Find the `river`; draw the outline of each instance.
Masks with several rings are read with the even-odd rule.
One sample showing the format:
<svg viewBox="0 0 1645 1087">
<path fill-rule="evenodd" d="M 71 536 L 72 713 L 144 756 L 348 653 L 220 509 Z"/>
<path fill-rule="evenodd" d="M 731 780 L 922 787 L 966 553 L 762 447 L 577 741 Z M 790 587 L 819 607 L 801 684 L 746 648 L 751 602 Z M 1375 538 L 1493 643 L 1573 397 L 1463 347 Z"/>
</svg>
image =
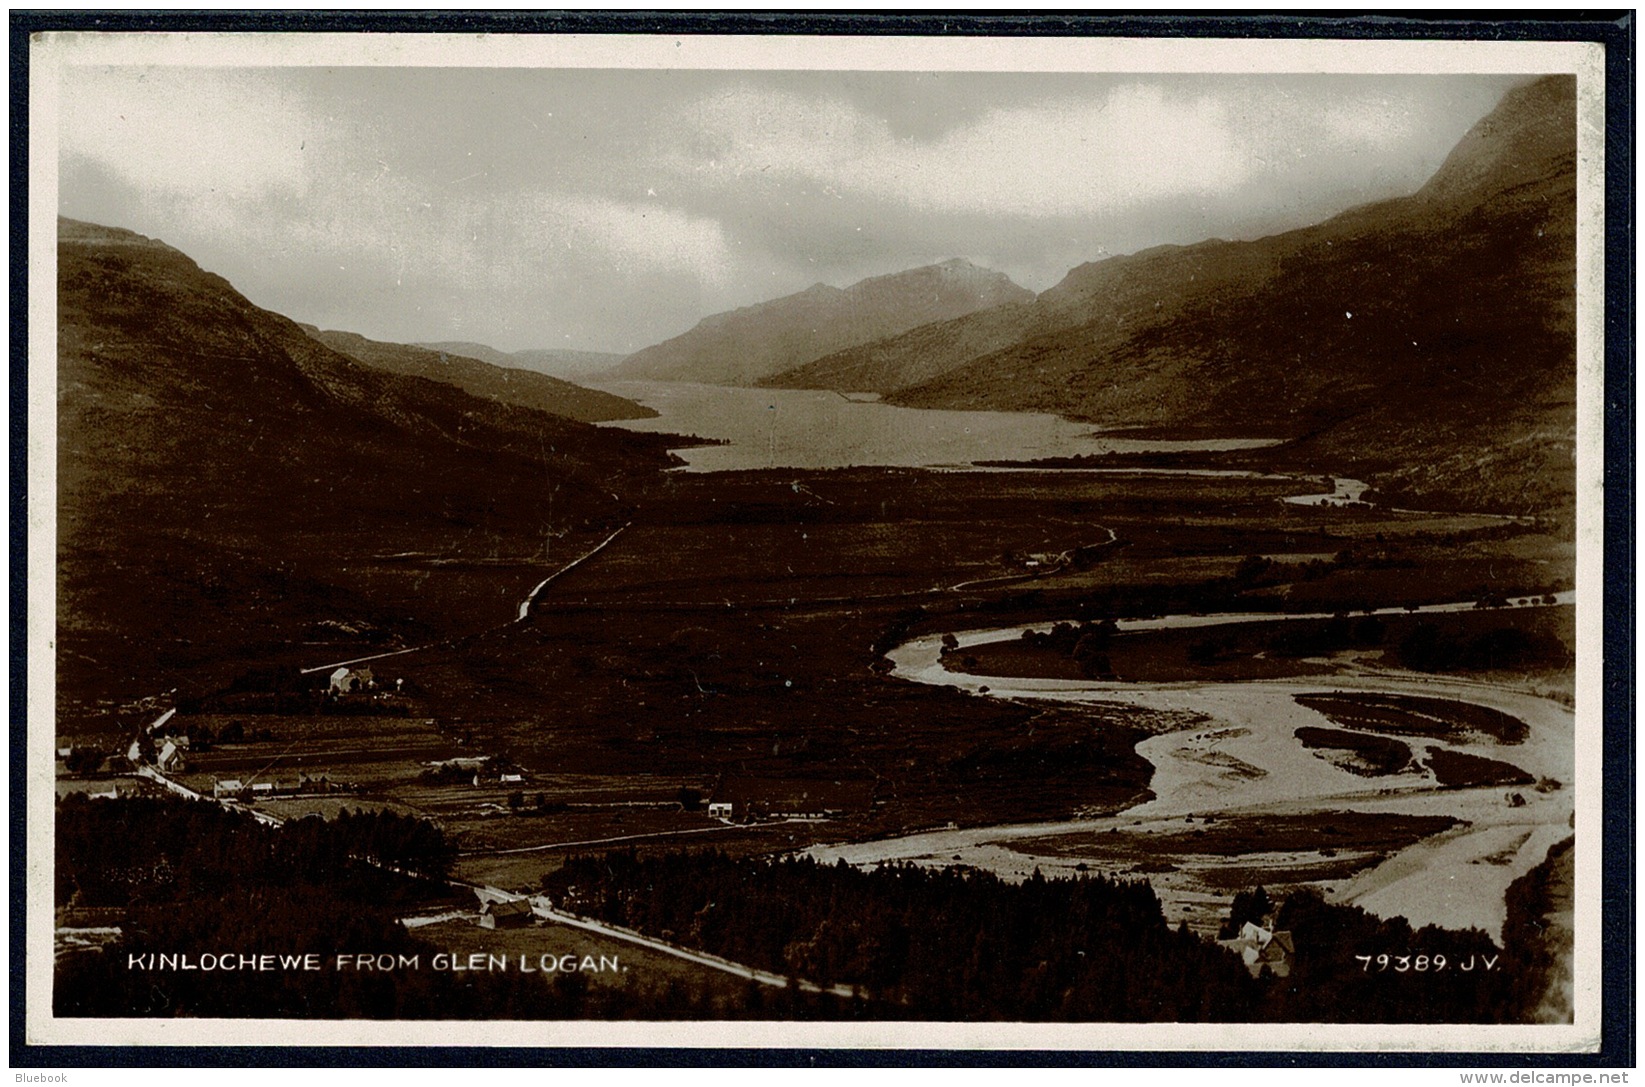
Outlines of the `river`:
<svg viewBox="0 0 1645 1087">
<path fill-rule="evenodd" d="M 940 634 L 909 639 L 886 654 L 900 679 L 955 688 L 983 697 L 1129 705 L 1179 717 L 1187 726 L 1143 740 L 1136 751 L 1154 765 L 1151 799 L 1114 816 L 1044 823 L 955 828 L 878 841 L 812 847 L 810 854 L 823 861 L 870 865 L 899 860 L 934 865 L 963 864 L 1020 879 L 1035 869 L 1063 874 L 1091 870 L 1132 875 L 1135 845 L 1117 868 L 1094 835 L 1126 835 L 1133 844 L 1150 834 L 1179 834 L 1206 816 L 1290 816 L 1324 821 L 1354 814 L 1447 815 L 1463 824 L 1390 853 L 1358 873 L 1326 884 L 1328 898 L 1423 926 L 1475 927 L 1500 940 L 1508 884 L 1542 861 L 1549 847 L 1567 835 L 1573 807 L 1574 715 L 1568 707 L 1530 691 L 1451 676 L 1421 674 L 1339 661 L 1333 675 L 1271 680 L 1152 683 L 975 676 L 943 666 Z M 1440 789 L 1423 770 L 1366 778 L 1339 768 L 1296 742 L 1297 727 L 1335 728 L 1334 722 L 1295 701 L 1294 695 L 1336 690 L 1424 695 L 1480 704 L 1515 715 L 1531 729 L 1525 742 L 1509 746 L 1479 737 L 1457 740 L 1407 737 L 1416 755 L 1436 747 L 1506 761 L 1560 787 Z M 1201 929 L 1224 910 L 1230 891 L 1215 885 L 1231 869 L 1286 871 L 1331 866 L 1328 859 L 1279 851 L 1269 854 L 1180 858 L 1171 871 L 1148 874 L 1173 924 L 1182 919 Z M 1241 614 L 1173 616 L 1122 622 L 1120 632 L 1309 617 Z M 1022 626 L 958 633 L 960 648 L 1021 637 Z M 1516 607 L 1571 606 L 1574 594 L 1561 593 L 1551 605 L 1524 598 Z M 1428 606 L 1421 611 L 1472 610 L 1471 601 Z"/>
</svg>

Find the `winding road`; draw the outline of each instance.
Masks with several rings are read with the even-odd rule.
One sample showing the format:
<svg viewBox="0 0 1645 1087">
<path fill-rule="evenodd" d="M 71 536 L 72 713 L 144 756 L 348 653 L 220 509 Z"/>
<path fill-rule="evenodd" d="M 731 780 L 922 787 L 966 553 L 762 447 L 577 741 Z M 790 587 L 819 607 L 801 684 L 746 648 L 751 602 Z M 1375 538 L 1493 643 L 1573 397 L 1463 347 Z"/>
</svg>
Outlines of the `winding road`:
<svg viewBox="0 0 1645 1087">
<path fill-rule="evenodd" d="M 551 573 L 534 586 L 518 606 L 516 617 L 511 623 L 490 628 L 496 630 L 527 621 L 533 608 L 538 602 L 543 592 L 550 584 L 602 551 L 618 538 L 632 523 L 628 523 L 618 528 L 590 549 Z M 453 638 L 405 648 L 300 669 L 300 674 L 310 674 L 363 663 L 405 655 L 433 648 L 452 645 L 461 639 Z"/>
<path fill-rule="evenodd" d="M 448 879 L 450 886 L 474 892 L 481 902 L 527 901 L 534 916 L 551 925 L 582 930 L 610 939 L 621 941 L 773 988 L 788 988 L 789 978 L 709 953 L 679 946 L 614 924 L 553 908 L 545 897 L 510 892 L 491 885 Z M 399 921 L 405 928 L 414 929 L 451 921 L 471 922 L 477 915 L 473 912 L 446 910 L 436 915 L 403 917 Z M 825 993 L 848 998 L 856 993 L 850 985 L 826 987 L 803 978 L 796 978 L 797 989 L 810 993 Z"/>
</svg>

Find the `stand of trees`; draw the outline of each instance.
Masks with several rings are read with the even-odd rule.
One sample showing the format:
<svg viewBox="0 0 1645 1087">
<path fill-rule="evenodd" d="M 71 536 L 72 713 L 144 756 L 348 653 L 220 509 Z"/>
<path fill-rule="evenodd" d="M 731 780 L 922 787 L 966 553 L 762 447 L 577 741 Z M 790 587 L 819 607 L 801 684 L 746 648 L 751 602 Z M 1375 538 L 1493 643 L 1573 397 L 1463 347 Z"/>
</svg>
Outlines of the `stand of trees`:
<svg viewBox="0 0 1645 1087">
<path fill-rule="evenodd" d="M 78 793 L 60 799 L 57 812 L 56 874 L 59 903 L 74 895 L 83 906 L 111 906 L 180 901 L 224 893 L 270 880 L 280 885 L 325 886 L 347 897 L 392 904 L 408 902 L 434 888 L 444 894 L 443 879 L 456 852 L 441 830 L 429 821 L 384 811 L 346 811 L 332 821 L 311 817 L 273 828 L 211 803 L 148 797 L 95 802 Z"/>
<path fill-rule="evenodd" d="M 890 864 L 867 873 L 845 865 L 825 866 L 808 859 L 741 860 L 714 853 L 639 856 L 628 852 L 572 860 L 544 881 L 544 890 L 571 909 L 773 971 L 831 985 L 857 985 L 884 1014 L 933 1019 L 1111 1021 L 1237 1021 L 1249 1019 L 1258 1008 L 1259 988 L 1233 953 L 1168 926 L 1148 884 L 1105 879 L 1049 880 L 1037 875 L 1017 885 L 985 873 Z"/>
<path fill-rule="evenodd" d="M 1434 672 L 1503 669 L 1542 666 L 1569 666 L 1572 654 L 1557 638 L 1544 632 L 1524 630 L 1516 626 L 1502 626 L 1471 636 L 1452 634 L 1433 624 L 1422 623 L 1399 642 L 1398 657 L 1400 665 L 1413 670 Z"/>
<path fill-rule="evenodd" d="M 1450 930 L 1431 926 L 1415 929 L 1403 918 L 1382 919 L 1354 906 L 1332 905 L 1310 890 L 1289 895 L 1277 911 L 1276 929 L 1291 931 L 1297 950 L 1289 978 L 1273 980 L 1264 991 L 1264 1018 L 1275 1021 L 1395 1023 L 1501 1023 L 1525 1021 L 1520 992 L 1535 984 L 1514 968 L 1502 951 L 1480 930 Z"/>
<path fill-rule="evenodd" d="M 1310 891 L 1292 893 L 1278 907 L 1261 888 L 1237 895 L 1225 932 L 1276 911 L 1276 928 L 1291 931 L 1296 949 L 1289 977 L 1251 977 L 1234 952 L 1167 923 L 1148 883 L 1092 877 L 1010 883 L 977 871 L 884 865 L 871 872 L 804 859 L 734 859 L 715 853 L 653 855 L 624 852 L 574 859 L 543 882 L 544 890 L 570 909 L 761 967 L 827 984 L 858 985 L 877 1016 L 980 1020 L 1497 1023 L 1527 1021 L 1548 982 L 1552 959 L 1530 945 L 1507 954 L 1479 930 L 1415 929 L 1403 919 L 1382 919 L 1353 906 L 1332 905 Z M 1510 929 L 1534 928 L 1549 897 L 1546 877 L 1529 878 L 1510 895 Z"/>
</svg>

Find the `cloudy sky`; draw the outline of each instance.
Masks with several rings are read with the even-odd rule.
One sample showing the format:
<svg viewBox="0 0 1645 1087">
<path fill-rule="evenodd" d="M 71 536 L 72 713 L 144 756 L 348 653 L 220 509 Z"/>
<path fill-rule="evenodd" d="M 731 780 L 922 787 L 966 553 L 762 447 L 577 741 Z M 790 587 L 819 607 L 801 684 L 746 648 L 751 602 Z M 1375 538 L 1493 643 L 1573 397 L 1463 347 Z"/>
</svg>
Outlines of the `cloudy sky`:
<svg viewBox="0 0 1645 1087">
<path fill-rule="evenodd" d="M 257 304 L 312 323 L 396 341 L 472 339 L 507 350 L 542 346 L 628 352 L 684 331 L 708 313 L 959 256 L 1005 272 L 1028 289 L 1045 290 L 1077 264 L 1168 242 L 1256 236 L 1308 223 L 1363 201 L 1415 191 L 1460 137 L 1520 79 L 1512 76 L 1281 76 L 559 70 L 420 68 L 122 68 L 75 68 L 61 85 L 60 212 L 162 238 L 229 280 Z"/>
</svg>

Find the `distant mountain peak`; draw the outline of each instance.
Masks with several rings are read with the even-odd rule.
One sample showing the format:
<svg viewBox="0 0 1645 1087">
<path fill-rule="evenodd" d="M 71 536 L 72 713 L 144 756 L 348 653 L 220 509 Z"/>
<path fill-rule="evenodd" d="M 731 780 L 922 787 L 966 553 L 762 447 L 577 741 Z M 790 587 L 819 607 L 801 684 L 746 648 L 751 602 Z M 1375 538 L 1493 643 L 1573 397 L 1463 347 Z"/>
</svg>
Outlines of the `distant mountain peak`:
<svg viewBox="0 0 1645 1087">
<path fill-rule="evenodd" d="M 1508 91 L 1498 106 L 1466 133 L 1418 195 L 1428 201 L 1481 202 L 1498 193 L 1538 180 L 1560 170 L 1574 160 L 1576 137 L 1575 77 L 1571 76 L 1546 76 Z"/>
<path fill-rule="evenodd" d="M 624 354 L 564 348 L 538 348 L 507 352 L 500 351 L 487 345 L 468 341 L 417 342 L 414 346 L 480 360 L 500 367 L 527 370 L 566 380 L 579 381 L 596 379 L 603 376 L 624 358 Z"/>
<path fill-rule="evenodd" d="M 821 282 L 791 295 L 705 317 L 692 331 L 631 355 L 613 376 L 739 385 L 749 384 L 832 353 L 894 335 L 925 324 L 944 321 L 1008 303 L 1027 301 L 1034 297 L 1002 273 L 979 267 L 963 258 L 868 278 L 841 289 Z"/>
</svg>

